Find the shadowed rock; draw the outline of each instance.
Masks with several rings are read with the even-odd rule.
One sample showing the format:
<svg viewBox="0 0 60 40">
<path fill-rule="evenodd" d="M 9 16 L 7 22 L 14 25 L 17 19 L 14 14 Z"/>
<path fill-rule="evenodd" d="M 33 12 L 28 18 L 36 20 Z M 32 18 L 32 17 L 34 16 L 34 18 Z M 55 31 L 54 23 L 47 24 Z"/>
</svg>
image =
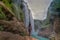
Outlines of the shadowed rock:
<svg viewBox="0 0 60 40">
<path fill-rule="evenodd" d="M 37 39 L 27 36 L 21 36 L 17 34 L 15 34 L 8 32 L 1 32 L 0 30 L 0 40 L 37 40 Z"/>
</svg>

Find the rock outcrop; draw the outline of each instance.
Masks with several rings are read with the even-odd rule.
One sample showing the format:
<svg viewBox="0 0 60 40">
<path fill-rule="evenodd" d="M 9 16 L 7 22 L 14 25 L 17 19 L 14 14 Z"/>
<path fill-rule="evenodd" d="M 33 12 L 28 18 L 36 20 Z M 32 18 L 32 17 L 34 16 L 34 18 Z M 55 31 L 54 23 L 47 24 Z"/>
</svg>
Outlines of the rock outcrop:
<svg viewBox="0 0 60 40">
<path fill-rule="evenodd" d="M 19 34 L 15 34 L 8 32 L 3 32 L 5 31 L 1 32 L 0 30 L 0 40 L 37 40 L 37 39 L 27 36 L 20 36 Z"/>
</svg>

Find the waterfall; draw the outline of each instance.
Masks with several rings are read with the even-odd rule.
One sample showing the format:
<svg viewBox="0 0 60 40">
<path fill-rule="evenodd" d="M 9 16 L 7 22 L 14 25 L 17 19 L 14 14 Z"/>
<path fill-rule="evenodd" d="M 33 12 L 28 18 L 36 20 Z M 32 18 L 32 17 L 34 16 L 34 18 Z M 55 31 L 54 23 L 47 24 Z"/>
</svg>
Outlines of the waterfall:
<svg viewBox="0 0 60 40">
<path fill-rule="evenodd" d="M 34 31 L 34 22 L 31 11 L 29 8 L 27 3 L 26 0 L 24 0 L 23 5 L 24 5 L 23 9 L 25 16 L 25 24 L 28 30 L 29 25 L 29 21 L 30 23 L 32 28 L 31 33 L 32 35 Z"/>
<path fill-rule="evenodd" d="M 24 0 L 23 3 L 23 9 L 25 20 L 24 19 L 25 25 L 27 28 L 29 25 L 29 13 L 27 4 Z"/>
<path fill-rule="evenodd" d="M 34 21 L 32 13 L 33 15 L 32 11 L 34 10 L 30 9 L 32 8 L 28 6 L 31 6 L 27 4 L 29 3 L 25 0 L 23 0 L 22 5 L 23 3 L 23 7 L 24 17 L 24 22 L 28 32 L 29 23 L 30 23 L 32 28 L 31 33 L 31 35 L 35 35 L 35 37 L 37 37 L 41 38 L 37 35 L 40 27 L 40 25 L 38 25 L 39 27 L 36 33 L 34 27 Z M 14 11 L 18 19 L 20 19 L 20 5 L 22 0 L 13 0 L 13 5 L 15 10 Z M 46 10 L 46 14 L 47 12 L 49 7 L 52 1 L 47 5 Z M 38 11 L 38 10 L 37 9 L 37 11 Z M 36 14 L 36 13 L 35 12 L 35 14 Z"/>
<path fill-rule="evenodd" d="M 34 17 L 36 17 L 36 20 L 38 15 L 38 19 L 42 20 L 40 18 L 41 17 L 40 14 L 42 14 L 42 13 L 38 13 L 34 11 L 39 11 L 40 12 L 41 10 L 39 10 L 41 7 L 40 8 L 38 7 L 41 3 L 39 4 L 38 0 L 30 0 L 28 2 L 29 5 L 28 5 L 31 11 L 35 12 L 35 13 L 32 13 Z M 45 14 L 46 16 L 44 16 L 44 18 L 43 18 L 44 21 L 48 15 L 47 15 L 47 12 L 50 5 L 53 0 L 51 0 L 47 2 L 48 3 L 48 5 L 46 5 L 46 2 L 44 3 L 44 0 L 39 0 L 42 1 L 46 6 L 41 9 L 45 8 L 45 10 L 43 11 L 44 14 L 42 16 Z M 36 32 L 34 31 L 34 33 L 32 33 L 36 35 L 35 33 L 38 33 L 40 26 L 37 24 L 39 26 L 38 30 Z M 39 5 L 35 7 L 35 3 L 36 1 L 38 2 L 38 4 L 36 3 L 36 5 Z M 38 7 L 39 9 L 36 10 L 33 10 L 35 8 L 36 9 L 36 7 Z M 36 13 L 37 16 L 35 16 Z M 33 30 L 34 30 L 34 27 L 33 27 Z M 34 4 L 34 7 L 33 4 Z M 46 0 L 47 1 L 47 0 Z M 33 1 L 33 2 L 32 2 Z M 35 2 L 34 1 L 35 1 Z M 34 2 L 34 3 L 33 3 Z M 29 3 L 30 3 L 30 4 Z M 41 5 L 42 6 L 42 5 Z"/>
<path fill-rule="evenodd" d="M 16 16 L 20 21 L 20 5 L 22 2 L 23 8 L 24 9 L 22 9 L 24 13 L 24 22 L 28 32 L 29 22 L 30 22 L 32 28 L 31 33 L 35 32 L 34 31 L 34 21 L 32 17 L 32 14 L 30 10 L 26 1 L 26 0 L 21 1 L 23 0 L 12 0 L 13 4 L 14 10 Z"/>
<path fill-rule="evenodd" d="M 22 0 L 11 0 L 13 1 L 13 5 L 15 10 L 14 11 L 18 19 L 20 19 L 20 5 L 22 1 L 23 6 L 24 18 L 25 16 L 24 22 L 28 32 L 29 22 L 30 22 L 32 29 L 31 34 L 38 33 L 39 29 L 38 28 L 37 32 L 35 32 L 34 25 L 34 20 L 32 16 L 34 15 L 32 15 L 33 13 L 32 14 L 33 9 L 32 11 L 31 6 L 30 8 L 28 4 L 30 4 L 25 0 L 23 0 L 23 3 Z M 51 2 L 50 2 L 46 9 L 47 10 Z M 47 13 L 47 12 L 46 11 L 46 13 Z"/>
<path fill-rule="evenodd" d="M 31 11 L 30 10 L 29 15 L 32 28 L 31 34 L 33 34 L 35 32 L 34 25 L 34 19 L 33 19 Z"/>
</svg>

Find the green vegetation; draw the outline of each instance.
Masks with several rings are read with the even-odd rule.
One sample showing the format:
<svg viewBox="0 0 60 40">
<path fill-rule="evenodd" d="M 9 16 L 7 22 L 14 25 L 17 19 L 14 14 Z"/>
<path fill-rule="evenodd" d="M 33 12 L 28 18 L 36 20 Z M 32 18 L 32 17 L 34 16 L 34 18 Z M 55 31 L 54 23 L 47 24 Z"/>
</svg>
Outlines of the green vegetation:
<svg viewBox="0 0 60 40">
<path fill-rule="evenodd" d="M 55 0 L 53 1 L 54 5 L 54 8 L 60 8 L 60 0 Z"/>
<path fill-rule="evenodd" d="M 3 31 L 4 29 L 2 25 L 0 25 L 0 31 Z"/>
<path fill-rule="evenodd" d="M 3 19 L 5 20 L 6 18 L 5 13 L 4 15 L 2 11 L 0 14 L 0 20 Z"/>
<path fill-rule="evenodd" d="M 12 6 L 11 0 L 0 0 L 2 2 L 11 10 Z M 0 19 L 6 19 L 6 16 L 2 10 L 3 10 L 2 6 L 0 6 Z"/>
<path fill-rule="evenodd" d="M 1 0 L 5 5 L 11 9 L 12 8 L 12 4 L 11 1 L 13 0 Z"/>
<path fill-rule="evenodd" d="M 0 0 L 14 13 L 16 12 L 15 16 L 18 12 L 20 14 L 17 14 L 21 16 L 20 17 L 16 16 L 17 17 L 19 18 L 17 19 L 21 19 L 19 20 L 24 21 L 24 14 L 22 10 L 23 6 L 24 5 L 20 4 L 20 9 L 19 7 L 17 11 L 20 10 L 18 11 L 20 12 L 13 11 L 17 9 L 13 9 L 14 7 L 12 3 L 12 0 Z M 0 11 L 4 12 L 2 10 L 2 7 L 0 7 Z"/>
<path fill-rule="evenodd" d="M 60 6 L 60 0 L 53 0 L 53 1 L 50 6 L 48 10 L 51 15 L 54 14 L 52 15 L 57 14 L 59 13 L 56 13 L 58 9 L 59 12 Z M 59 14 L 60 16 L 60 13 Z"/>
<path fill-rule="evenodd" d="M 5 9 L 0 6 L 0 20 L 4 20 L 7 21 L 7 19 L 8 18 L 7 15 L 10 17 L 8 14 L 10 13 Z M 9 8 L 9 10 L 11 10 L 15 14 L 14 10 L 16 10 L 16 9 L 13 9 L 14 6 L 13 7 L 12 0 L 0 0 L 1 2 L 3 2 L 7 8 Z M 20 20 L 21 22 L 24 21 L 24 14 L 22 10 L 22 4 L 20 5 L 20 8 L 19 7 L 17 11 L 19 10 L 19 12 L 16 12 L 17 15 L 20 15 L 19 19 L 20 18 Z M 21 36 L 25 36 L 26 35 L 25 30 L 20 32 L 20 34 Z M 0 31 L 3 31 L 4 30 L 4 26 L 3 25 L 1 25 L 1 23 L 0 23 Z M 6 14 L 6 12 L 5 11 L 7 11 L 8 14 Z M 18 20 L 17 16 L 15 15 Z M 9 23 L 10 21 L 7 22 Z M 5 10 L 4 12 L 3 10 Z M 17 14 L 17 13 L 19 13 L 19 14 Z M 10 30 L 10 27 L 9 30 Z M 12 17 L 11 17 L 12 18 Z M 22 24 L 21 25 L 22 25 Z M 5 25 L 6 26 L 6 25 Z M 24 26 L 24 25 L 23 25 Z M 22 27 L 22 26 L 21 26 Z M 23 28 L 24 29 L 24 28 Z"/>
</svg>

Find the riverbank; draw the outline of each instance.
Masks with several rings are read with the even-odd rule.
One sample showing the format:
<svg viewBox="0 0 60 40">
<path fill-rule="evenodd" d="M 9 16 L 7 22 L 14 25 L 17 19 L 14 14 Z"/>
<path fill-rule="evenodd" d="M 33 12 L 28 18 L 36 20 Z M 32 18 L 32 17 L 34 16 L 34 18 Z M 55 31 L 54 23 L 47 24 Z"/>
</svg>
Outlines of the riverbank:
<svg viewBox="0 0 60 40">
<path fill-rule="evenodd" d="M 22 36 L 18 34 L 14 34 L 9 32 L 6 32 L 2 31 L 4 32 L 0 31 L 0 40 L 38 40 L 35 38 L 33 38 L 29 36 Z"/>
</svg>

